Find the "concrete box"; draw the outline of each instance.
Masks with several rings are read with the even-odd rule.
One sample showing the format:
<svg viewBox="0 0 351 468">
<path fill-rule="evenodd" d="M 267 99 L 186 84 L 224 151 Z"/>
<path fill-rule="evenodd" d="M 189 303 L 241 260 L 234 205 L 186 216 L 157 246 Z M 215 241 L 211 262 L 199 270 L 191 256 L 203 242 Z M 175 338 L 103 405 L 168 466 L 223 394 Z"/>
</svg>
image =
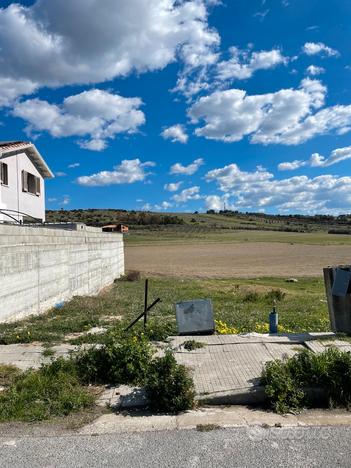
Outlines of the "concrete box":
<svg viewBox="0 0 351 468">
<path fill-rule="evenodd" d="M 214 332 L 215 328 L 213 313 L 212 301 L 209 299 L 200 299 L 198 300 L 193 300 L 176 303 L 176 317 L 178 328 L 178 333 L 184 335 L 189 334 L 206 333 L 210 334 Z"/>
</svg>

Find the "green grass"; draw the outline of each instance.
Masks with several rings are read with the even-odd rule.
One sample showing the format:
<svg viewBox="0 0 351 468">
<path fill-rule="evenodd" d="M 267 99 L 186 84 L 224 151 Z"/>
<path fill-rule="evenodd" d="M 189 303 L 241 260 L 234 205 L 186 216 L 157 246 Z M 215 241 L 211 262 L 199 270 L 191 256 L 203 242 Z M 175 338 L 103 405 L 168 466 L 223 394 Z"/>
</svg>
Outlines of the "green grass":
<svg viewBox="0 0 351 468">
<path fill-rule="evenodd" d="M 0 386 L 9 386 L 20 373 L 20 370 L 16 367 L 17 366 L 0 364 Z"/>
<path fill-rule="evenodd" d="M 142 245 L 187 244 L 200 243 L 234 243 L 257 242 L 272 242 L 301 244 L 314 245 L 351 245 L 351 235 L 330 234 L 321 231 L 310 233 L 282 232 L 278 231 L 251 231 L 241 230 L 235 231 L 222 229 L 214 230 L 210 230 L 206 228 L 200 229 L 193 229 L 186 226 L 177 228 L 150 230 L 132 231 L 124 237 L 125 242 L 127 246 Z"/>
<path fill-rule="evenodd" d="M 0 422 L 20 420 L 21 421 L 39 421 L 49 419 L 55 416 L 65 416 L 73 412 L 76 412 L 93 405 L 95 399 L 92 393 L 81 385 L 77 376 L 76 371 L 71 361 L 61 358 L 51 364 L 43 366 L 38 370 L 29 370 L 15 377 L 6 391 L 0 393 Z"/>
<path fill-rule="evenodd" d="M 159 296 L 162 300 L 151 312 L 147 331 L 149 339 L 162 339 L 168 335 L 176 333 L 175 313 L 174 304 L 180 301 L 201 298 L 209 298 L 213 301 L 215 317 L 241 332 L 260 331 L 258 325 L 266 324 L 274 299 L 278 299 L 277 306 L 280 324 L 287 330 L 294 332 L 313 331 L 329 331 L 329 322 L 323 280 L 319 278 L 300 278 L 297 283 L 288 283 L 279 278 L 235 279 L 196 279 L 184 280 L 177 278 L 158 277 L 149 280 L 149 299 L 150 303 Z M 96 297 L 75 297 L 62 308 L 52 310 L 45 314 L 10 324 L 0 324 L 0 343 L 5 344 L 39 341 L 48 343 L 61 342 L 68 333 L 86 331 L 94 326 L 103 326 L 110 328 L 118 324 L 123 328 L 143 311 L 144 280 L 134 282 L 118 281 L 105 293 Z M 102 342 L 107 335 L 92 335 L 77 339 L 76 342 Z"/>
</svg>

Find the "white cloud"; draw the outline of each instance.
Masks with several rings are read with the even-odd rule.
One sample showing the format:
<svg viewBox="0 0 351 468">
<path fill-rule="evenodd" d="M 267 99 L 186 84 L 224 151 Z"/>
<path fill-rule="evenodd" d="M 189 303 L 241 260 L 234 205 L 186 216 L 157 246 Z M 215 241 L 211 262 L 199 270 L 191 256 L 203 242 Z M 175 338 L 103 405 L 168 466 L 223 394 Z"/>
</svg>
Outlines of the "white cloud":
<svg viewBox="0 0 351 468">
<path fill-rule="evenodd" d="M 69 195 L 64 195 L 62 200 L 61 203 L 61 204 L 65 206 L 66 205 L 68 205 L 71 201 L 71 199 Z"/>
<path fill-rule="evenodd" d="M 155 204 L 154 206 L 154 210 L 156 211 L 160 211 L 167 210 L 173 206 L 172 203 L 165 201 L 164 201 L 159 204 Z"/>
<path fill-rule="evenodd" d="M 98 89 L 94 89 L 70 96 L 64 99 L 62 105 L 51 104 L 46 101 L 38 99 L 31 99 L 15 104 L 12 114 L 23 119 L 27 122 L 26 133 L 31 134 L 38 132 L 47 131 L 54 137 L 64 137 L 71 136 L 88 137 L 88 140 L 82 140 L 78 142 L 81 147 L 92 150 L 101 151 L 107 146 L 107 140 L 121 133 L 135 133 L 145 121 L 144 113 L 138 108 L 143 104 L 139 98 L 127 98 Z"/>
<path fill-rule="evenodd" d="M 351 159 L 351 146 L 348 147 L 338 148 L 332 151 L 329 157 L 327 158 L 317 153 L 312 154 L 309 160 L 296 160 L 292 162 L 283 162 L 278 165 L 278 170 L 294 170 L 298 168 L 306 166 L 315 167 L 327 167 L 338 163 L 345 160 Z"/>
<path fill-rule="evenodd" d="M 340 55 L 338 51 L 328 46 L 321 42 L 316 43 L 314 42 L 306 42 L 303 47 L 302 49 L 305 54 L 310 56 L 315 55 L 323 55 L 331 57 L 332 56 L 338 56 Z"/>
<path fill-rule="evenodd" d="M 351 177 L 341 177 L 330 175 L 326 175 L 310 178 L 304 175 L 280 180 L 274 178 L 272 173 L 257 170 L 253 172 L 242 171 L 235 163 L 206 173 L 207 182 L 215 182 L 220 190 L 228 196 L 228 202 L 240 210 L 276 210 L 283 213 L 290 212 L 311 214 L 316 213 L 339 213 L 348 210 L 351 203 Z"/>
<path fill-rule="evenodd" d="M 199 195 L 200 187 L 196 186 L 194 186 L 187 189 L 182 190 L 179 195 L 178 193 L 171 198 L 177 203 L 185 203 L 190 200 L 197 200 L 201 198 L 200 193 Z"/>
<path fill-rule="evenodd" d="M 103 186 L 119 184 L 129 184 L 137 182 L 144 181 L 150 173 L 145 171 L 145 168 L 155 166 L 155 163 L 150 161 L 142 163 L 138 158 L 131 160 L 122 160 L 120 164 L 114 167 L 112 171 L 102 171 L 89 176 L 82 176 L 77 179 L 78 184 L 86 186 Z"/>
<path fill-rule="evenodd" d="M 188 139 L 188 136 L 185 129 L 183 125 L 179 124 L 177 124 L 166 128 L 162 131 L 161 136 L 165 139 L 169 139 L 173 142 L 187 143 Z"/>
<path fill-rule="evenodd" d="M 1 70 L 0 73 L 0 107 L 11 106 L 12 104 L 19 96 L 31 94 L 37 90 L 37 86 L 28 80 L 24 79 L 15 79 L 1 76 Z M 1 58 L 0 63 L 1 65 Z M 0 48 L 1 51 L 1 45 Z"/>
<path fill-rule="evenodd" d="M 223 197 L 216 195 L 210 195 L 205 197 L 205 205 L 206 209 L 211 210 L 219 211 L 224 209 L 224 205 L 225 201 L 224 197 Z"/>
<path fill-rule="evenodd" d="M 307 66 L 306 73 L 312 76 L 316 76 L 325 73 L 325 68 L 313 65 Z"/>
<path fill-rule="evenodd" d="M 228 49 L 231 56 L 229 60 L 220 60 L 220 53 L 212 54 L 211 61 L 200 67 L 194 68 L 186 68 L 180 74 L 176 87 L 172 90 L 184 94 L 190 101 L 193 96 L 201 92 L 208 92 L 214 89 L 223 88 L 229 82 L 236 80 L 242 80 L 251 78 L 256 71 L 272 69 L 279 65 L 288 63 L 289 58 L 284 56 L 279 49 L 256 51 L 251 50 L 252 45 L 250 43 L 247 49 L 240 49 L 234 45 Z"/>
<path fill-rule="evenodd" d="M 181 182 L 173 183 L 169 183 L 164 185 L 164 190 L 171 192 L 173 192 L 178 191 L 183 182 L 179 181 Z"/>
<path fill-rule="evenodd" d="M 307 78 L 302 81 L 299 89 L 283 89 L 277 92 L 258 95 L 247 95 L 246 91 L 238 89 L 231 89 L 223 91 L 217 91 L 207 96 L 199 98 L 189 109 L 188 113 L 194 125 L 204 120 L 204 125 L 195 129 L 195 134 L 209 139 L 230 142 L 238 141 L 249 135 L 251 143 L 295 145 L 308 140 L 317 135 L 323 135 L 334 131 L 338 134 L 343 134 L 349 131 L 351 126 L 351 105 L 339 105 L 315 111 L 323 106 L 327 89 L 320 81 Z"/>
<path fill-rule="evenodd" d="M 72 163 L 67 166 L 69 168 L 76 168 L 80 166 L 80 163 L 76 162 L 77 163 Z"/>
<path fill-rule="evenodd" d="M 204 164 L 204 160 L 201 158 L 194 160 L 193 163 L 192 163 L 187 166 L 185 166 L 180 163 L 175 163 L 175 164 L 171 166 L 170 171 L 171 174 L 175 174 L 192 175 L 197 172 L 200 167 L 200 166 Z"/>
<path fill-rule="evenodd" d="M 207 0 L 174 1 L 170 0 L 38 0 L 30 6 L 23 6 L 18 3 L 11 3 L 8 7 L 0 9 L 0 83 L 7 79 L 13 91 L 0 88 L 0 101 L 5 104 L 20 95 L 30 93 L 42 86 L 56 87 L 71 84 L 87 84 L 103 82 L 135 71 L 139 73 L 161 69 L 180 58 L 188 66 L 203 64 L 211 59 L 212 49 L 218 45 L 219 37 L 215 30 L 209 28 L 207 20 Z"/>
<path fill-rule="evenodd" d="M 241 80 L 251 78 L 255 71 L 260 70 L 265 70 L 273 68 L 281 64 L 286 64 L 289 60 L 285 57 L 284 57 L 279 49 L 275 49 L 268 51 L 250 52 L 246 50 L 241 50 L 236 47 L 230 47 L 231 58 L 228 60 L 219 62 L 217 66 L 217 77 L 221 80 L 227 80 L 236 79 Z"/>
<path fill-rule="evenodd" d="M 57 171 L 56 173 L 55 171 L 55 176 L 58 177 L 63 177 L 67 175 L 65 172 L 61 171 Z"/>
</svg>

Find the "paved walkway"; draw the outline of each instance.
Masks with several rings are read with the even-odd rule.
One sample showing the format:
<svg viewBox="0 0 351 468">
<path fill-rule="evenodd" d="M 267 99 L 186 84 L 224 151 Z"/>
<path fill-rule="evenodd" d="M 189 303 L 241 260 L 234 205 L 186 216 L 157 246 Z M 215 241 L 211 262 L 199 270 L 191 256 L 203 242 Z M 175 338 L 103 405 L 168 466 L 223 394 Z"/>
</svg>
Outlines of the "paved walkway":
<svg viewBox="0 0 351 468">
<path fill-rule="evenodd" d="M 351 344 L 337 340 L 319 341 L 318 338 L 325 338 L 333 334 L 291 334 L 283 336 L 272 336 L 252 333 L 245 335 L 226 335 L 174 337 L 170 338 L 170 344 L 175 351 L 175 355 L 178 362 L 191 368 L 198 398 L 208 403 L 227 404 L 246 404 L 258 402 L 264 398 L 263 389 L 260 385 L 260 377 L 265 364 L 269 361 L 290 357 L 302 350 L 308 348 L 315 352 L 320 352 L 332 344 L 346 350 L 351 350 Z M 188 351 L 181 345 L 187 340 L 194 340 L 206 345 L 202 348 Z"/>
<path fill-rule="evenodd" d="M 244 335 L 180 336 L 169 338 L 169 344 L 174 351 L 178 362 L 185 365 L 191 369 L 198 399 L 208 403 L 217 404 L 246 404 L 258 402 L 264 398 L 264 393 L 260 383 L 260 376 L 266 362 L 291 356 L 304 349 L 308 348 L 315 352 L 321 352 L 329 346 L 335 346 L 345 351 L 351 351 L 351 343 L 345 341 L 328 339 L 334 334 L 320 333 L 294 334 L 273 336 L 252 333 Z M 44 362 L 49 362 L 51 357 L 43 357 L 44 348 L 38 344 L 21 344 L 17 345 L 0 345 L 0 364 L 12 364 L 24 370 L 31 367 L 37 368 Z M 142 406 L 145 402 L 145 395 L 138 389 L 122 386 L 115 389 L 107 389 L 100 399 L 100 403 L 121 407 Z M 55 357 L 66 355 L 78 347 L 68 344 L 63 344 L 52 348 L 55 353 Z M 190 351 L 184 349 L 183 342 L 193 340 L 203 343 L 204 347 Z M 159 355 L 164 351 L 160 350 Z"/>
</svg>

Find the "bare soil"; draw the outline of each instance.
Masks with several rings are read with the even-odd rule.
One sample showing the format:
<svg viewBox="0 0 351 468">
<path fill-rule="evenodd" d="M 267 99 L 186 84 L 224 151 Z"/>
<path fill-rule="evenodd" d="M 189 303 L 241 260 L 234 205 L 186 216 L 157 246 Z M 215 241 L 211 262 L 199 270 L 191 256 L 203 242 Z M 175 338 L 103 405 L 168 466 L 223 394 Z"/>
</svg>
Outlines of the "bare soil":
<svg viewBox="0 0 351 468">
<path fill-rule="evenodd" d="M 280 243 L 250 242 L 246 243 L 222 243 L 179 245 L 126 246 L 126 270 L 139 270 L 142 274 L 207 278 L 222 278 L 235 277 L 239 278 L 272 277 L 296 277 L 321 276 L 323 272 L 323 267 L 351 263 L 351 247 L 346 245 L 311 245 Z"/>
</svg>

